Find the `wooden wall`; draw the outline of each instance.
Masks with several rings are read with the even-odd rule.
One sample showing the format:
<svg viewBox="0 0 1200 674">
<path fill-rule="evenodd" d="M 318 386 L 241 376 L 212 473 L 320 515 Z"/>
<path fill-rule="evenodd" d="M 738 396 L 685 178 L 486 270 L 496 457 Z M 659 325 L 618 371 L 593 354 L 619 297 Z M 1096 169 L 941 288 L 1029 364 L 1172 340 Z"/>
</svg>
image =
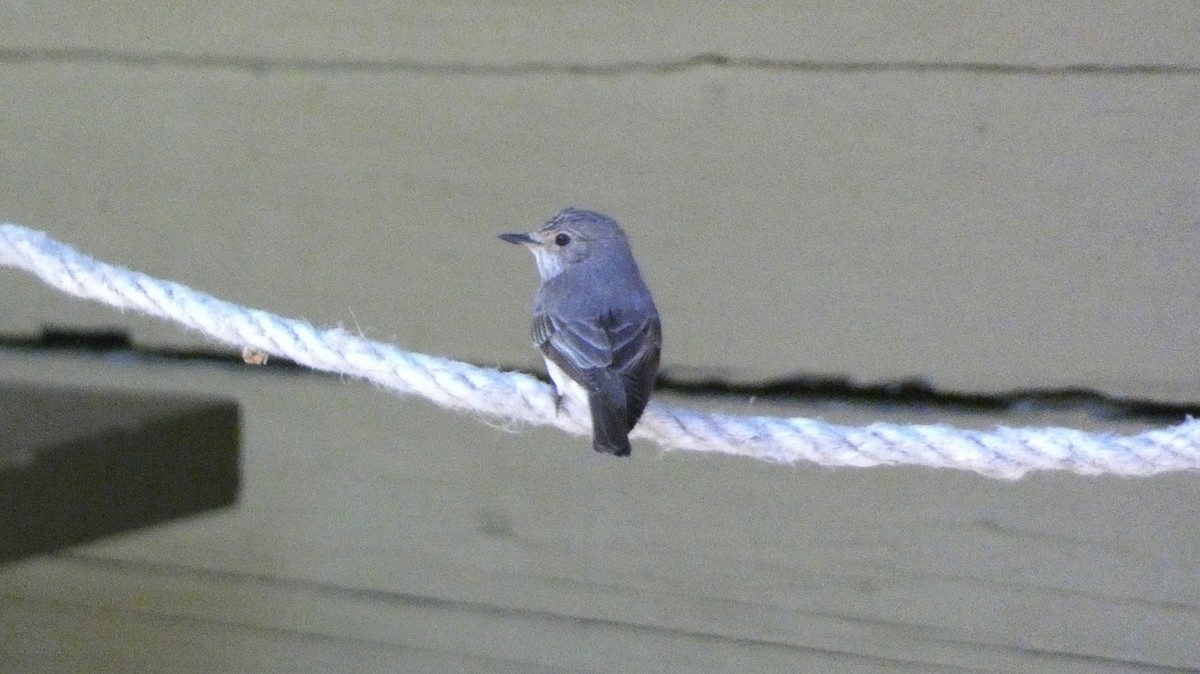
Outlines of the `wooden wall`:
<svg viewBox="0 0 1200 674">
<path fill-rule="evenodd" d="M 526 334 L 534 266 L 493 234 L 532 227 L 565 204 L 605 209 L 624 221 L 665 318 L 667 368 L 713 368 L 743 379 L 801 372 L 843 374 L 867 381 L 919 376 L 952 391 L 1071 385 L 1173 401 L 1200 400 L 1200 272 L 1200 8 L 1184 2 L 938 3 L 675 3 L 670 6 L 355 2 L 336 3 L 76 4 L 66 8 L 14 2 L 0 5 L 0 218 L 45 230 L 103 259 L 183 282 L 224 298 L 324 324 L 340 323 L 417 350 L 495 365 L 538 366 Z M 246 488 L 239 509 L 0 570 L 0 669 L 7 671 L 998 671 L 1126 672 L 1200 669 L 1200 478 L 1183 474 L 1134 481 L 1041 474 L 1013 484 L 920 469 L 826 470 L 665 453 L 643 444 L 628 463 L 592 456 L 584 440 L 547 431 L 505 429 L 346 381 L 194 366 L 140 365 L 3 352 L 0 378 L 236 395 L 246 408 Z M 0 273 L 0 332 L 31 332 L 46 323 L 124 326 L 145 344 L 203 344 L 175 328 L 62 297 L 29 277 Z M 759 407 L 755 410 L 857 423 L 877 418 L 972 425 L 1056 423 L 1124 433 L 1144 427 L 1072 417 L 904 417 L 867 410 Z M 714 403 L 740 413 L 748 401 Z"/>
</svg>

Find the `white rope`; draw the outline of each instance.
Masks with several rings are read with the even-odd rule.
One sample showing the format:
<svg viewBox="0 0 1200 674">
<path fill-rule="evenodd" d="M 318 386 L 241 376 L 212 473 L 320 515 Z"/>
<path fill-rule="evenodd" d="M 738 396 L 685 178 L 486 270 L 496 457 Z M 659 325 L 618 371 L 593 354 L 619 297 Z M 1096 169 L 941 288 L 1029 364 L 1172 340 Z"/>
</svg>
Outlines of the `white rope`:
<svg viewBox="0 0 1200 674">
<path fill-rule="evenodd" d="M 586 410 L 568 403 L 556 416 L 551 388 L 529 375 L 479 367 L 435 356 L 412 353 L 335 329 L 320 330 L 309 324 L 229 303 L 180 285 L 94 260 L 38 231 L 4 223 L 0 227 L 0 265 L 22 268 L 67 293 L 171 320 L 238 348 L 285 357 L 312 368 L 361 378 L 402 393 L 420 395 L 444 407 L 533 424 L 551 425 L 577 435 L 590 432 Z M 666 449 L 717 452 L 782 463 L 807 461 L 826 466 L 916 465 L 967 470 L 993 477 L 1015 479 L 1032 470 L 1065 470 L 1083 474 L 1150 475 L 1164 471 L 1200 471 L 1200 420 L 1130 436 L 1088 433 L 1064 428 L 996 428 L 990 431 L 963 430 L 941 425 L 899 425 L 878 423 L 863 427 L 840 426 L 804 418 L 752 417 L 701 413 L 651 404 L 632 436 L 653 441 Z"/>
</svg>

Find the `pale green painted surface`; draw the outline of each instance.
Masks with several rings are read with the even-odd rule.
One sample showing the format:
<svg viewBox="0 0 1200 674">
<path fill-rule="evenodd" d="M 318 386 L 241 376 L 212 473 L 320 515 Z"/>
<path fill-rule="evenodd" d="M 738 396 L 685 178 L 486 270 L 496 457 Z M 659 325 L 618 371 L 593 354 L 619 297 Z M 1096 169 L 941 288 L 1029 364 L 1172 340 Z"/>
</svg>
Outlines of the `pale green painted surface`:
<svg viewBox="0 0 1200 674">
<path fill-rule="evenodd" d="M 143 3 L 50 10 L 19 2 L 0 6 L 0 67 L 0 218 L 45 230 L 99 257 L 279 313 L 352 327 L 414 349 L 491 364 L 536 365 L 526 334 L 533 265 L 494 238 L 573 203 L 610 211 L 625 221 L 665 318 L 667 365 L 718 367 L 746 377 L 797 371 L 842 373 L 864 379 L 924 376 L 945 387 L 989 391 L 1019 386 L 1076 385 L 1183 400 L 1200 399 L 1197 255 L 1200 251 L 1200 10 L 1187 3 L 1057 3 L 1058 10 L 996 9 L 986 3 L 738 8 L 696 3 L 655 10 L 442 4 L 437 10 L 354 2 L 148 10 Z M 1200 481 L 1188 475 L 1129 481 L 1042 475 L 1015 484 L 914 469 L 824 471 L 636 449 L 632 463 L 601 461 L 582 440 L 546 431 L 509 432 L 357 384 L 188 368 L 134 368 L 0 354 L 0 378 L 233 394 L 246 405 L 246 494 L 239 509 L 0 572 L 0 669 L 15 671 L 530 671 L 1131 671 L 1200 666 Z M 445 74 L 416 71 L 392 60 L 470 64 L 655 62 L 710 52 L 809 62 L 947 62 L 1190 66 L 1176 73 L 1059 75 L 697 67 L 676 72 Z M 31 331 L 46 323 L 130 325 L 141 342 L 195 341 L 172 328 L 64 298 L 25 276 L 1 272 L 0 330 Z M 383 59 L 378 71 L 253 67 L 255 58 Z M 947 423 L 1078 423 L 1077 419 L 950 419 Z M 167 51 L 182 58 L 149 66 L 120 56 Z M 849 409 L 841 422 L 869 421 L 875 412 Z M 96 49 L 57 57 L 38 49 Z"/>
<path fill-rule="evenodd" d="M 593 455 L 585 439 L 534 429 L 516 433 L 352 382 L 198 367 L 127 366 L 67 358 L 6 356 L 0 366 L 13 379 L 235 395 L 245 409 L 245 491 L 238 509 L 91 546 L 65 558 L 19 564 L 0 572 L 0 622 L 11 635 L 0 649 L 0 670 L 336 671 L 476 668 L 480 671 L 547 667 L 592 671 L 939 671 L 1129 672 L 1200 662 L 1195 592 L 1200 554 L 1200 480 L 1185 474 L 1138 480 L 1039 475 L 1012 484 L 964 474 L 916 469 L 837 470 L 776 466 L 704 455 L 663 454 L 643 443 L 627 463 Z M 989 419 L 942 419 L 983 426 Z M 1077 423 L 1075 419 L 1039 419 L 1035 423 Z"/>
</svg>

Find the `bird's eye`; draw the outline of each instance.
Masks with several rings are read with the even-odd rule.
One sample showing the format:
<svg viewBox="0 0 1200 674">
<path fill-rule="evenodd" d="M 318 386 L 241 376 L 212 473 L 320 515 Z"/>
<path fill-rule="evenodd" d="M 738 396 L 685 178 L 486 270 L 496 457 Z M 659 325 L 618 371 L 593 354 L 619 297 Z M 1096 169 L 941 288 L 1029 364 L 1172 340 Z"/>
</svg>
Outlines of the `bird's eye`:
<svg viewBox="0 0 1200 674">
<path fill-rule="evenodd" d="M 564 233 L 559 233 L 555 238 L 555 244 L 561 247 L 567 245 L 571 242 L 571 238 L 568 234 Z"/>
</svg>

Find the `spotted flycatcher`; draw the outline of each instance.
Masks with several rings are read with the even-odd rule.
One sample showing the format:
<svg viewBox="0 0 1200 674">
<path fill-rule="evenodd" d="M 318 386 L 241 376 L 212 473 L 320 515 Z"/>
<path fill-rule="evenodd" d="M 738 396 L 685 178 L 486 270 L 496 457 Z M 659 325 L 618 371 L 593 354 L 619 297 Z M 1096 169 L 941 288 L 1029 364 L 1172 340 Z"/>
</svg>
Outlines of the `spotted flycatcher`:
<svg viewBox="0 0 1200 674">
<path fill-rule="evenodd" d="M 535 232 L 499 235 L 503 240 L 525 246 L 533 253 L 541 282 L 534 300 L 533 341 L 542 352 L 555 389 L 557 408 L 564 395 L 587 402 L 592 417 L 594 450 L 619 456 L 632 454 L 628 435 L 642 415 L 654 387 L 662 341 L 660 320 L 650 292 L 641 276 L 624 233 L 612 218 L 592 211 L 568 208 L 555 215 Z"/>
</svg>

